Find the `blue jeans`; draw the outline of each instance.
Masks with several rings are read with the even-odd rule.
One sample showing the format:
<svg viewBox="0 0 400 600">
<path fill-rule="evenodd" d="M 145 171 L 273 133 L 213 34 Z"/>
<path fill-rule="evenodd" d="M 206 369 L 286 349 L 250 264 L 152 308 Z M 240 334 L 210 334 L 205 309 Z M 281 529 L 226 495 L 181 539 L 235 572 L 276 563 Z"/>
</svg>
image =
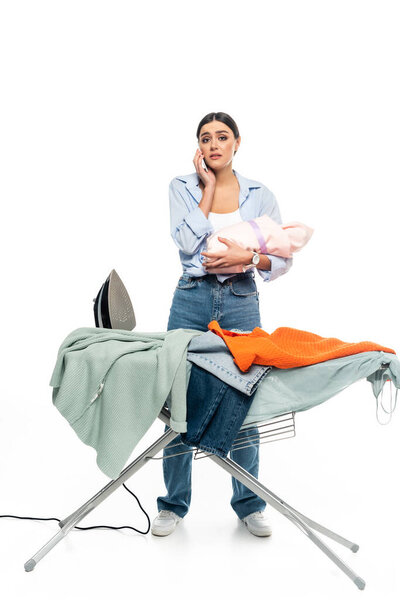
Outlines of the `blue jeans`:
<svg viewBox="0 0 400 600">
<path fill-rule="evenodd" d="M 182 275 L 179 280 L 172 301 L 167 330 L 181 328 L 208 331 L 207 324 L 215 319 L 223 329 L 241 329 L 247 331 L 261 326 L 259 307 L 259 297 L 253 271 L 234 276 L 220 283 L 214 275 L 209 274 L 199 278 Z M 189 452 L 163 460 L 163 472 L 167 495 L 158 497 L 157 502 L 158 510 L 170 510 L 183 518 L 189 510 L 191 498 L 191 476 L 193 453 Z M 244 485 L 232 477 L 233 495 L 231 499 L 231 506 L 241 520 L 252 512 L 265 509 L 266 503 Z M 254 476 L 258 478 L 259 460 L 259 446 L 254 436 L 254 428 L 246 433 L 240 432 L 241 436 L 245 435 L 252 437 L 247 448 L 231 450 L 230 457 Z M 169 448 L 180 439 L 176 437 L 164 450 L 164 456 L 191 449 L 185 444 Z"/>
<path fill-rule="evenodd" d="M 189 383 L 187 390 L 187 431 L 181 434 L 180 439 L 186 444 L 212 453 L 224 458 L 230 450 L 238 434 L 252 402 L 253 398 L 223 381 L 215 375 L 193 363 L 191 371 Z"/>
</svg>

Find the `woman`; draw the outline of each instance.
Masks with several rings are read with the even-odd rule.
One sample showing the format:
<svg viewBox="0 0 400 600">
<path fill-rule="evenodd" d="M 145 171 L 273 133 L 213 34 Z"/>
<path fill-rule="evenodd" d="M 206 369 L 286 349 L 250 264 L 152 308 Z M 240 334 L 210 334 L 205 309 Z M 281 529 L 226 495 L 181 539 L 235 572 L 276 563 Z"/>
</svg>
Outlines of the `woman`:
<svg viewBox="0 0 400 600">
<path fill-rule="evenodd" d="M 224 238 L 219 238 L 226 246 L 226 250 L 215 253 L 205 253 L 206 240 L 209 234 L 227 225 L 267 214 L 278 223 L 282 223 L 276 199 L 269 189 L 259 182 L 245 178 L 232 168 L 232 160 L 240 145 L 241 139 L 236 122 L 226 112 L 208 113 L 199 123 L 196 134 L 199 146 L 193 160 L 196 172 L 189 175 L 174 178 L 169 185 L 171 234 L 178 248 L 183 270 L 174 293 L 167 329 L 185 328 L 208 331 L 208 323 L 215 319 L 223 329 L 237 329 L 248 332 L 260 326 L 259 299 L 254 272 L 255 265 L 264 281 L 270 281 L 283 274 L 291 267 L 292 259 L 251 252 Z M 155 535 L 168 535 L 175 529 L 176 525 L 188 512 L 191 498 L 192 451 L 163 460 L 163 473 L 168 495 L 157 499 L 159 513 L 153 522 L 151 531 Z M 231 506 L 253 535 L 265 536 L 271 534 L 271 528 L 264 513 L 266 502 L 232 477 L 233 494 Z M 230 457 L 257 478 L 259 463 L 259 444 L 249 441 L 249 447 L 230 452 Z M 233 267 L 237 265 L 243 266 L 243 274 L 206 274 L 209 268 Z M 189 449 L 186 445 L 164 449 L 164 457 Z M 202 164 L 203 159 L 207 169 Z"/>
</svg>

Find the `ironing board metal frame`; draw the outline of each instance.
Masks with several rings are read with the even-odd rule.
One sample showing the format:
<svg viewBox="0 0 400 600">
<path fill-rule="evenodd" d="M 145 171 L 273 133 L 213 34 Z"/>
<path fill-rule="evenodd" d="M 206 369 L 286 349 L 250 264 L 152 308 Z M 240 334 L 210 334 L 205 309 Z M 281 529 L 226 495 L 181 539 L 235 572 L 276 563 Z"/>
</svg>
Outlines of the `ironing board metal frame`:
<svg viewBox="0 0 400 600">
<path fill-rule="evenodd" d="M 208 457 L 235 478 L 264 500 L 293 523 L 353 581 L 360 590 L 364 589 L 365 581 L 359 576 L 319 537 L 312 530 L 319 532 L 348 548 L 353 552 L 357 552 L 359 546 L 302 514 L 266 487 L 257 479 L 230 458 L 224 458 L 211 454 L 207 454 Z M 29 572 L 33 570 L 39 561 L 79 523 L 86 516 L 143 466 L 153 458 L 180 434 L 170 428 L 125 468 L 116 479 L 112 480 L 97 493 L 80 507 L 59 523 L 60 530 L 24 564 L 25 571 Z M 169 426 L 169 411 L 164 407 L 158 417 Z"/>
</svg>

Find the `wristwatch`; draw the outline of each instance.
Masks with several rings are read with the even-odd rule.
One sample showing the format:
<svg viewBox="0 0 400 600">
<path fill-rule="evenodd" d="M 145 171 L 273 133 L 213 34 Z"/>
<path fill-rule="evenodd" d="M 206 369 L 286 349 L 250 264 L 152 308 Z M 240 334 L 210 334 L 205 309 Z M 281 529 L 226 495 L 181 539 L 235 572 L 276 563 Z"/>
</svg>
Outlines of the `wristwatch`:
<svg viewBox="0 0 400 600">
<path fill-rule="evenodd" d="M 260 259 L 260 255 L 256 252 L 252 251 L 253 253 L 252 261 L 251 264 L 245 265 L 243 265 L 243 272 L 246 272 L 246 270 L 255 266 L 259 263 Z"/>
</svg>

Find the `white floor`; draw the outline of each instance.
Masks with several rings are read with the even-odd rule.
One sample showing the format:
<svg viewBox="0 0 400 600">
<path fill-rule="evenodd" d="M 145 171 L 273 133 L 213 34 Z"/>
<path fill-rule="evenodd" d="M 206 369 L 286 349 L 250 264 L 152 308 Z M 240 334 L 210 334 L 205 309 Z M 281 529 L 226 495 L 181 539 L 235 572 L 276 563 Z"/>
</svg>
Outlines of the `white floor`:
<svg viewBox="0 0 400 600">
<path fill-rule="evenodd" d="M 71 532 L 29 573 L 24 571 L 24 563 L 58 531 L 58 523 L 0 519 L 1 593 L 8 600 L 86 599 L 151 593 L 167 599 L 180 595 L 193 599 L 225 597 L 241 598 L 247 593 L 275 599 L 344 599 L 356 597 L 393 599 L 399 597 L 400 583 L 397 575 L 399 524 L 398 509 L 400 496 L 396 479 L 399 444 L 397 412 L 387 427 L 378 425 L 374 416 L 374 402 L 368 383 L 355 385 L 319 407 L 296 415 L 296 438 L 261 446 L 260 481 L 303 513 L 361 546 L 357 554 L 321 536 L 336 553 L 367 582 L 362 592 L 294 525 L 272 508 L 267 508 L 274 526 L 271 538 L 257 538 L 249 534 L 230 507 L 231 487 L 230 477 L 209 459 L 195 460 L 193 467 L 193 492 L 191 510 L 170 537 L 158 538 L 129 531 L 96 530 Z M 64 518 L 108 482 L 95 464 L 94 451 L 80 442 L 63 420 L 53 416 L 52 428 L 39 434 L 35 429 L 25 431 L 24 439 L 3 438 L 4 447 L 11 449 L 12 462 L 1 452 L 4 491 L 0 505 L 0 513 Z M 121 487 L 80 524 L 85 526 L 99 524 L 132 525 L 145 530 L 147 520 L 129 493 Z M 156 513 L 156 496 L 164 493 L 161 461 L 153 461 L 127 481 L 153 519 Z M 132 458 L 163 432 L 163 424 L 157 421 L 133 453 Z"/>
</svg>

